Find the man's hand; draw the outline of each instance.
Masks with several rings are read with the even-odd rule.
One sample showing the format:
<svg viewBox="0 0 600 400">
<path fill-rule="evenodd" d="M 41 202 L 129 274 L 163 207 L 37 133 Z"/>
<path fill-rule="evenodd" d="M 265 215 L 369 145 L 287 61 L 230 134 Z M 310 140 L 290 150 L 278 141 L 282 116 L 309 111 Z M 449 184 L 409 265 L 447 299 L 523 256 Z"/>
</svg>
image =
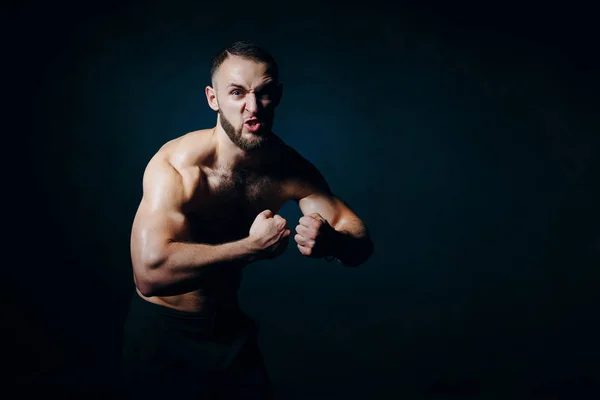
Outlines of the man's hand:
<svg viewBox="0 0 600 400">
<path fill-rule="evenodd" d="M 297 243 L 297 246 L 302 255 L 314 258 L 319 258 L 334 254 L 333 243 L 333 234 L 334 230 L 329 224 L 327 220 L 317 213 L 313 213 L 300 218 L 299 223 L 296 228 L 297 233 L 294 238 Z"/>
<path fill-rule="evenodd" d="M 290 241 L 286 239 L 290 236 L 291 232 L 287 227 L 287 223 L 285 219 L 278 215 L 273 215 L 271 210 L 265 210 L 257 215 L 249 231 L 249 238 L 256 253 L 258 258 L 265 258 L 267 259 L 276 257 L 281 254 L 286 249 L 289 242 Z"/>
</svg>

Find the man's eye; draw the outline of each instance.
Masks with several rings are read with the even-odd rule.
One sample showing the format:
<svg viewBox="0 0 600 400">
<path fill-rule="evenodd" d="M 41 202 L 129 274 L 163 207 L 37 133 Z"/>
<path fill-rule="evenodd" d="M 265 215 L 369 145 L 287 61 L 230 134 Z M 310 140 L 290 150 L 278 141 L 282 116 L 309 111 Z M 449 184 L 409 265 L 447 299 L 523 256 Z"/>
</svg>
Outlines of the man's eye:
<svg viewBox="0 0 600 400">
<path fill-rule="evenodd" d="M 231 93 L 232 95 L 237 96 L 241 95 L 241 91 L 239 90 L 233 90 Z"/>
<path fill-rule="evenodd" d="M 273 94 L 273 90 L 264 90 L 258 93 L 257 92 L 257 97 L 263 98 L 264 99 L 268 99 L 272 97 L 274 93 Z"/>
</svg>

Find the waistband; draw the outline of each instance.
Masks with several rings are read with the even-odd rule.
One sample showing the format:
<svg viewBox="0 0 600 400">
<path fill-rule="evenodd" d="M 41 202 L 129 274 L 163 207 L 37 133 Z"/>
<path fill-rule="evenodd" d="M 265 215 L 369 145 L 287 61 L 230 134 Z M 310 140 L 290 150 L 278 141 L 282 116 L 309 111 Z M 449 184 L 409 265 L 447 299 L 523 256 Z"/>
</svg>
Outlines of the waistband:
<svg viewBox="0 0 600 400">
<path fill-rule="evenodd" d="M 165 328 L 173 329 L 201 334 L 202 333 L 210 335 L 223 336 L 230 335 L 245 329 L 252 328 L 257 329 L 256 323 L 240 309 L 217 309 L 209 311 L 201 311 L 197 312 L 177 310 L 170 307 L 150 302 L 142 298 L 134 291 L 131 301 L 129 313 L 129 318 L 132 322 L 137 321 L 143 325 L 152 321 Z"/>
<path fill-rule="evenodd" d="M 176 318 L 205 319 L 213 318 L 217 312 L 216 310 L 206 311 L 198 311 L 198 312 L 178 310 L 167 306 L 150 302 L 140 297 L 135 290 L 132 295 L 131 304 L 132 307 L 139 307 L 147 311 L 174 317 Z"/>
</svg>

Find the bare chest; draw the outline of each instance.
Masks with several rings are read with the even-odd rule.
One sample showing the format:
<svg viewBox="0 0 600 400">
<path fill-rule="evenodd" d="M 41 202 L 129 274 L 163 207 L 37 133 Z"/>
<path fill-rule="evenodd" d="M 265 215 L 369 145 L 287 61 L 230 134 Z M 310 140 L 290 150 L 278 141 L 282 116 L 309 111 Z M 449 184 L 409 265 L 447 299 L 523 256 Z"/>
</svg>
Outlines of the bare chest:
<svg viewBox="0 0 600 400">
<path fill-rule="evenodd" d="M 187 213 L 192 239 L 199 242 L 216 244 L 240 239 L 246 237 L 252 224 L 258 213 L 266 209 L 277 212 L 286 201 L 281 190 L 282 183 L 278 180 L 268 176 L 260 176 L 252 174 L 237 174 L 233 175 L 213 173 L 204 175 L 205 184 L 199 190 Z"/>
</svg>

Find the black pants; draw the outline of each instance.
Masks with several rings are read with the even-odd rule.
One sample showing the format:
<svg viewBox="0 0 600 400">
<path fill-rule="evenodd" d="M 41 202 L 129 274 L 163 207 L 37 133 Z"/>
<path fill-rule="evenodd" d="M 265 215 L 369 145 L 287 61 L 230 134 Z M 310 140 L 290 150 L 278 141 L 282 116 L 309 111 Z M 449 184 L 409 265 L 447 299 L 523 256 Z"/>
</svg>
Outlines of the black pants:
<svg viewBox="0 0 600 400">
<path fill-rule="evenodd" d="M 167 398 L 230 399 L 271 399 L 269 378 L 256 339 L 258 329 L 255 323 L 239 311 L 218 312 L 211 314 L 185 312 L 148 302 L 134 292 L 125 324 L 122 365 L 123 389 L 127 394 L 141 398 Z"/>
</svg>

